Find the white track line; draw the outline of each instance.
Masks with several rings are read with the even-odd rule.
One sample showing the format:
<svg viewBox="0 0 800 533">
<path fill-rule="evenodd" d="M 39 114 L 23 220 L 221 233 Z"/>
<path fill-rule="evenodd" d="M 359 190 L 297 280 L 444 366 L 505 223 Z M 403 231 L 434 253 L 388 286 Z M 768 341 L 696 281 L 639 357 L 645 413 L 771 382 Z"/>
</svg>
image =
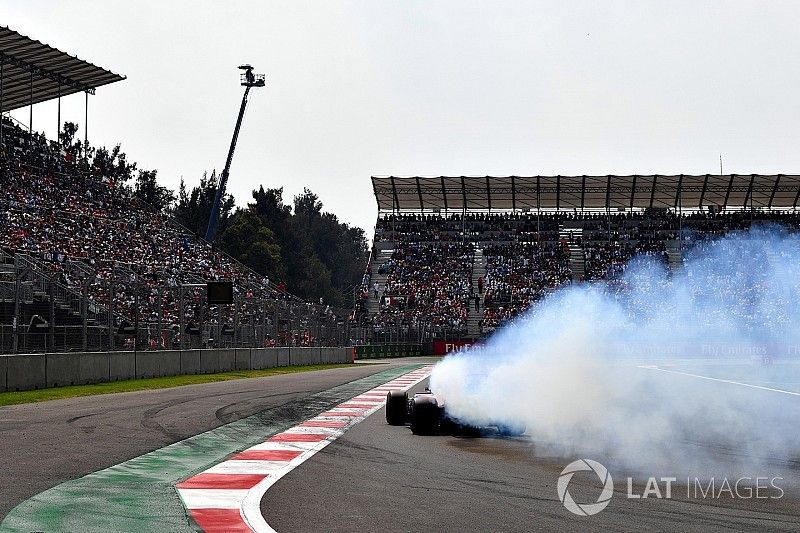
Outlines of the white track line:
<svg viewBox="0 0 800 533">
<path fill-rule="evenodd" d="M 781 393 L 794 396 L 800 396 L 800 393 L 786 390 L 767 387 L 746 383 L 736 381 L 710 377 L 681 371 L 664 369 L 653 365 L 641 365 L 640 368 L 687 376 L 712 381 L 736 385 L 773 392 Z"/>
</svg>

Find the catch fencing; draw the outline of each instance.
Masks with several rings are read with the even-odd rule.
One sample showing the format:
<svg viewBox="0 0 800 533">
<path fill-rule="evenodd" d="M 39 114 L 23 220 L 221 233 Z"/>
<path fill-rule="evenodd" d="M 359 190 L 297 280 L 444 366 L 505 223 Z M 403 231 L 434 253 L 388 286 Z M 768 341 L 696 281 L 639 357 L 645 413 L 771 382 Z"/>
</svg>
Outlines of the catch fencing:
<svg viewBox="0 0 800 533">
<path fill-rule="evenodd" d="M 204 280 L 183 277 L 167 272 L 142 272 L 140 266 L 119 264 L 92 265 L 80 260 L 49 261 L 41 257 L 0 252 L 0 353 L 81 352 L 257 348 L 280 347 L 329 347 L 350 345 L 356 332 L 351 327 L 348 310 L 303 301 L 269 286 L 250 281 L 235 283 L 233 304 L 208 305 Z"/>
</svg>

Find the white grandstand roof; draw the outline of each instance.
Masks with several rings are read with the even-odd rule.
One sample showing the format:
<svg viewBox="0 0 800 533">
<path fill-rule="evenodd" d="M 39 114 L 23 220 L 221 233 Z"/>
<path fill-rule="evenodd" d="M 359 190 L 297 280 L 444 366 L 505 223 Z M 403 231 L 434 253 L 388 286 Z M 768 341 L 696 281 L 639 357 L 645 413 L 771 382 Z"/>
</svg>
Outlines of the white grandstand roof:
<svg viewBox="0 0 800 533">
<path fill-rule="evenodd" d="M 800 194 L 800 175 L 788 174 L 765 175 L 755 174 L 707 175 L 551 176 L 462 177 L 372 176 L 372 183 L 379 210 L 384 211 L 471 210 L 565 209 L 670 208 L 696 209 L 712 205 L 722 208 L 796 208 Z"/>
<path fill-rule="evenodd" d="M 2 113 L 11 110 L 79 92 L 87 91 L 93 93 L 95 88 L 126 79 L 125 77 L 75 57 L 34 39 L 25 36 L 6 27 L 0 26 L 0 61 L 2 65 Z"/>
</svg>

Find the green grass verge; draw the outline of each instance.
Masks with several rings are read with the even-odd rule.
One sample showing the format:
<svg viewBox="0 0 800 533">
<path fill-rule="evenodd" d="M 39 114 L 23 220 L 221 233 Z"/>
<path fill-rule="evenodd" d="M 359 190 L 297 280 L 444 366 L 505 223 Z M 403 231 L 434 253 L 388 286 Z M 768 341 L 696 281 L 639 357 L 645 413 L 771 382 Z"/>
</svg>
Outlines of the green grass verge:
<svg viewBox="0 0 800 533">
<path fill-rule="evenodd" d="M 259 370 L 246 370 L 209 374 L 187 375 L 127 380 L 105 383 L 58 387 L 37 390 L 0 393 L 0 406 L 39 402 L 60 399 L 94 395 L 157 389 L 249 378 L 255 378 L 276 375 L 330 369 L 348 367 L 353 367 L 351 363 L 343 364 L 326 364 L 282 367 Z"/>
</svg>

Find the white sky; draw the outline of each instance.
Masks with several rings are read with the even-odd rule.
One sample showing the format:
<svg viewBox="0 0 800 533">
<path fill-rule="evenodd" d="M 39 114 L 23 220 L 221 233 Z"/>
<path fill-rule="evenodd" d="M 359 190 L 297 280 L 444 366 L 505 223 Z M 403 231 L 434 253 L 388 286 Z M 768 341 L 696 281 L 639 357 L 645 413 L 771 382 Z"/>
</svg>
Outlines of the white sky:
<svg viewBox="0 0 800 533">
<path fill-rule="evenodd" d="M 176 188 L 181 177 L 194 186 L 204 170 L 223 167 L 241 96 L 237 66 L 247 61 L 267 77 L 267 88 L 255 90 L 240 137 L 228 187 L 241 206 L 249 200 L 252 188 L 284 186 L 286 203 L 306 185 L 320 196 L 326 209 L 372 233 L 376 210 L 370 175 L 481 175 L 699 173 L 718 172 L 721 152 L 727 172 L 791 173 L 800 171 L 800 61 L 800 2 L 689 1 L 547 2 L 285 1 L 281 2 L 115 1 L 56 1 L 0 0 L 0 24 L 128 77 L 126 81 L 99 89 L 89 103 L 89 136 L 94 145 L 121 143 L 131 159 L 146 168 L 158 168 L 161 183 Z M 55 103 L 34 106 L 34 129 L 55 134 Z M 62 116 L 83 125 L 83 94 L 63 99 Z M 27 108 L 14 114 L 27 123 Z"/>
</svg>

